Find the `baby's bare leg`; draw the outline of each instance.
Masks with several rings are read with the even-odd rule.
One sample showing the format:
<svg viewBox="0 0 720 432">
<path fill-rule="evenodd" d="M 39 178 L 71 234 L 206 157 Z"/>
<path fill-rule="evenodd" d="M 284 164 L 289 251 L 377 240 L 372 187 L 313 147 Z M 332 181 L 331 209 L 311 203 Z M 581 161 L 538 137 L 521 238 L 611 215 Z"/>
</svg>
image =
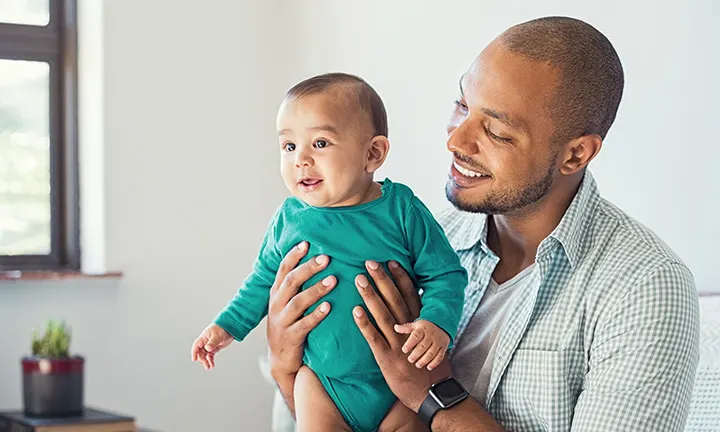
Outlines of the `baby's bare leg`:
<svg viewBox="0 0 720 432">
<path fill-rule="evenodd" d="M 339 411 L 315 374 L 308 366 L 302 366 L 297 375 L 294 390 L 294 399 L 295 403 L 297 432 L 321 432 L 326 431 L 330 432 L 341 431 L 352 432 Z"/>
<path fill-rule="evenodd" d="M 379 427 L 378 432 L 425 432 L 429 430 L 419 419 L 417 414 L 413 412 L 398 401 L 397 401 L 388 413 Z"/>
</svg>

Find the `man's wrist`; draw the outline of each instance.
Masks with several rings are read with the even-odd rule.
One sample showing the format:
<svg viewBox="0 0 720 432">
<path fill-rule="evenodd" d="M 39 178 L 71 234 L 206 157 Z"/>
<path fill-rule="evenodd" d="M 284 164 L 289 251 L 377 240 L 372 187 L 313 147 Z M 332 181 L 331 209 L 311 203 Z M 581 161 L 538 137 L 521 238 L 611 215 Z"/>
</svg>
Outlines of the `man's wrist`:
<svg viewBox="0 0 720 432">
<path fill-rule="evenodd" d="M 428 396 L 431 385 L 426 385 L 413 400 L 405 404 L 408 408 L 412 410 L 413 412 L 418 413 L 420 408 L 425 400 Z"/>
<path fill-rule="evenodd" d="M 430 427 L 436 415 L 442 411 L 449 409 L 461 403 L 469 397 L 468 391 L 453 377 L 449 377 L 430 386 L 428 393 L 418 410 L 418 414 L 420 419 L 426 426 Z"/>
</svg>

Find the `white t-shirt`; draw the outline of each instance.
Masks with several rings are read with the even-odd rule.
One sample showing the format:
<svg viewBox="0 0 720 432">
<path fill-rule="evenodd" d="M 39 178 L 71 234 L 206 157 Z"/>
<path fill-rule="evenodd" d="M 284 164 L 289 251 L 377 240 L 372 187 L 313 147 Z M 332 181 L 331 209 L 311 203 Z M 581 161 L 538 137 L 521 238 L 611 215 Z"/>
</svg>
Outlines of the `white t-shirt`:
<svg viewBox="0 0 720 432">
<path fill-rule="evenodd" d="M 532 264 L 511 279 L 500 285 L 491 279 L 477 310 L 472 317 L 452 353 L 452 363 L 455 377 L 476 400 L 484 404 L 492 370 L 497 336 L 513 306 L 516 295 L 522 291 L 522 285 L 531 281 L 530 276 L 536 264 Z"/>
</svg>

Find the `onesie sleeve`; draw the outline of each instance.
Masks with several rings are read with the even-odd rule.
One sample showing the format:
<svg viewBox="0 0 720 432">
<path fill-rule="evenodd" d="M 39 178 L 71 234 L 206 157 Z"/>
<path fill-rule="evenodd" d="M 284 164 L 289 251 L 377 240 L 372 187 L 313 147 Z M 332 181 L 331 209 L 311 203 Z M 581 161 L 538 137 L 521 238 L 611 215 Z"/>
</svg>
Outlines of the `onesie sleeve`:
<svg viewBox="0 0 720 432">
<path fill-rule="evenodd" d="M 421 300 L 422 304 L 420 318 L 434 323 L 449 334 L 452 347 L 463 308 L 464 292 L 468 282 L 468 273 L 462 266 L 458 256 L 450 244 L 442 228 L 421 200 L 414 195 L 407 209 L 405 224 L 412 264 L 417 280 L 418 288 L 422 290 Z"/>
<path fill-rule="evenodd" d="M 282 206 L 275 213 L 267 228 L 251 272 L 244 280 L 232 299 L 228 302 L 223 310 L 216 316 L 214 323 L 221 327 L 232 335 L 234 339 L 241 341 L 254 329 L 267 314 L 270 292 L 282 259 L 282 255 L 277 243 L 278 236 L 282 228 Z"/>
</svg>

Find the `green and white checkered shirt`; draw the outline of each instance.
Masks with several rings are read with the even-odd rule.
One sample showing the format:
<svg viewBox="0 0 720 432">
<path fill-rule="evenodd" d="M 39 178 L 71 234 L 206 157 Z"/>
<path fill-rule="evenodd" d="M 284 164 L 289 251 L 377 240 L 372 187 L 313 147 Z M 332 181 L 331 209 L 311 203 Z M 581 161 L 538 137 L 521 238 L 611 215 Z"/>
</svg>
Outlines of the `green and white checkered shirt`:
<svg viewBox="0 0 720 432">
<path fill-rule="evenodd" d="M 698 299 L 692 274 L 676 255 L 656 235 L 600 196 L 594 179 L 588 170 L 576 196 L 559 225 L 539 246 L 536 257 L 537 267 L 499 333 L 491 377 L 484 404 L 492 416 L 510 431 L 679 431 L 684 428 L 698 361 L 699 325 Z M 488 247 L 486 241 L 486 216 L 449 209 L 439 219 L 469 274 L 464 308 L 456 345 L 474 342 L 462 339 L 462 333 L 478 306 L 499 259 Z"/>
</svg>

